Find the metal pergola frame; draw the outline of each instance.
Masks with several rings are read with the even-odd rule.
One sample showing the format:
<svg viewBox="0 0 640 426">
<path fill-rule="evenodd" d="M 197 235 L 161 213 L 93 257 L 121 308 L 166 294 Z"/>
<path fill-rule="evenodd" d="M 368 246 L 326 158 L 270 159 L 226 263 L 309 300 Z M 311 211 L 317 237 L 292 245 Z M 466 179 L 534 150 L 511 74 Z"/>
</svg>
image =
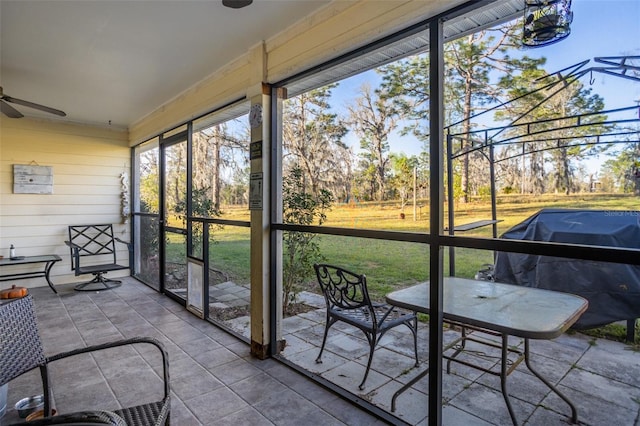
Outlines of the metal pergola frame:
<svg viewBox="0 0 640 426">
<path fill-rule="evenodd" d="M 558 93 L 588 74 L 603 73 L 640 82 L 640 66 L 634 65 L 631 61 L 640 60 L 640 56 L 621 56 L 617 57 L 595 57 L 594 61 L 608 66 L 583 68 L 590 60 L 584 61 L 545 76 L 536 81 L 540 82 L 554 75 L 560 78 L 534 90 L 469 117 L 469 120 L 523 98 L 539 92 L 559 86 L 543 99 L 521 114 L 508 125 L 467 132 L 453 133 L 451 129 L 467 120 L 462 120 L 446 127 L 447 198 L 448 210 L 448 235 L 453 236 L 456 230 L 454 223 L 453 160 L 475 152 L 482 154 L 489 161 L 491 210 L 491 219 L 484 221 L 476 227 L 491 225 L 493 238 L 497 238 L 497 213 L 495 164 L 511 159 L 549 150 L 580 146 L 593 146 L 603 144 L 640 143 L 640 130 L 622 129 L 617 126 L 623 124 L 627 125 L 640 123 L 640 105 L 520 123 L 517 123 Z M 561 137 L 544 137 L 552 132 L 575 128 L 582 128 L 596 126 L 602 127 L 605 132 L 597 134 Z M 495 147 L 518 144 L 522 146 L 521 153 L 495 160 Z M 597 122 L 588 119 L 592 117 L 633 111 L 638 110 L 637 118 L 601 121 Z M 449 274 L 455 276 L 455 247 L 449 247 Z M 527 150 L 527 145 L 556 141 L 556 146 L 549 146 Z M 518 134 L 500 139 L 497 137 L 509 130 L 516 130 Z M 639 135 L 637 141 L 623 140 L 624 136 Z M 556 127 L 543 128 L 555 122 L 563 123 Z M 460 146 L 456 150 L 455 141 L 460 141 Z M 465 141 L 472 141 L 469 145 L 465 146 Z M 473 224 L 468 224 L 470 229 L 474 228 Z"/>
</svg>

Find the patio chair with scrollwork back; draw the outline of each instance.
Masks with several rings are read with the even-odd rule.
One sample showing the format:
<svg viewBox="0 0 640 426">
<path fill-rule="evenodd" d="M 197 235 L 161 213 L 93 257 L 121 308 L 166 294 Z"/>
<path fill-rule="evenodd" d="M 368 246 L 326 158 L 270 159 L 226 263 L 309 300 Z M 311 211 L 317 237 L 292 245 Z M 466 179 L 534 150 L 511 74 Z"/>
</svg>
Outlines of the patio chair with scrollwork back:
<svg viewBox="0 0 640 426">
<path fill-rule="evenodd" d="M 365 374 L 358 388 L 363 389 L 369 373 L 375 348 L 382 337 L 389 330 L 400 325 L 406 325 L 412 332 L 414 344 L 415 366 L 419 365 L 417 349 L 417 318 L 415 313 L 397 308 L 386 304 L 372 302 L 368 294 L 366 276 L 356 274 L 339 267 L 325 264 L 314 264 L 317 278 L 326 302 L 326 321 L 322 345 L 316 362 L 321 363 L 329 329 L 334 323 L 341 321 L 356 327 L 363 331 L 369 344 L 369 355 Z"/>
<path fill-rule="evenodd" d="M 64 242 L 70 248 L 71 262 L 71 267 L 76 276 L 89 274 L 93 274 L 94 278 L 90 281 L 76 285 L 75 289 L 79 291 L 91 291 L 115 288 L 121 285 L 121 281 L 104 277 L 107 272 L 128 269 L 130 265 L 122 265 L 117 263 L 116 242 L 126 245 L 129 252 L 128 263 L 130 263 L 132 245 L 114 236 L 112 224 L 100 224 L 92 225 L 68 226 L 69 240 Z"/>
<path fill-rule="evenodd" d="M 44 419 L 37 424 L 61 424 L 63 419 L 52 417 L 51 423 L 45 419 L 52 415 L 51 393 L 50 388 L 54 386 L 49 377 L 49 365 L 58 360 L 86 353 L 93 353 L 111 348 L 125 346 L 150 344 L 160 351 L 162 359 L 163 389 L 154 394 L 148 389 L 142 387 L 136 395 L 142 402 L 134 407 L 113 410 L 114 416 L 107 415 L 110 412 L 88 411 L 64 414 L 73 424 L 92 423 L 88 417 L 96 418 L 93 423 L 104 424 L 121 424 L 120 419 L 127 425 L 154 426 L 169 425 L 170 409 L 170 396 L 168 355 L 161 342 L 148 337 L 135 337 L 77 349 L 51 356 L 45 356 L 38 330 L 32 296 L 28 296 L 0 305 L 0 327 L 1 333 L 0 358 L 0 386 L 34 369 L 39 367 L 44 399 Z M 161 395 L 161 400 L 146 402 Z M 64 379 L 65 386 L 73 385 Z M 132 384 L 137 378 L 131 377 Z M 96 407 L 88 407 L 90 411 Z M 100 418 L 103 423 L 99 423 Z"/>
</svg>

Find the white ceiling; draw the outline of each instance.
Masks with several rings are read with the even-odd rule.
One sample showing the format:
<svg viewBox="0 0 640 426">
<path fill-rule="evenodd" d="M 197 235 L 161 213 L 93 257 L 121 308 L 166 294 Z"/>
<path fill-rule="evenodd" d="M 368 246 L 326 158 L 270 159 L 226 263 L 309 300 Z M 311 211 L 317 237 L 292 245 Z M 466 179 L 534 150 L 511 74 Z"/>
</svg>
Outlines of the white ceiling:
<svg viewBox="0 0 640 426">
<path fill-rule="evenodd" d="M 268 39 L 314 11 L 328 4 L 330 0 L 254 0 L 253 4 L 243 9 L 230 9 L 222 6 L 221 0 L 95 0 L 64 1 L 0 0 L 0 83 L 6 95 L 65 111 L 68 115 L 62 120 L 92 124 L 126 128 L 245 52 L 260 41 Z M 57 117 L 18 105 L 10 104 L 26 116 L 53 118 Z"/>
</svg>

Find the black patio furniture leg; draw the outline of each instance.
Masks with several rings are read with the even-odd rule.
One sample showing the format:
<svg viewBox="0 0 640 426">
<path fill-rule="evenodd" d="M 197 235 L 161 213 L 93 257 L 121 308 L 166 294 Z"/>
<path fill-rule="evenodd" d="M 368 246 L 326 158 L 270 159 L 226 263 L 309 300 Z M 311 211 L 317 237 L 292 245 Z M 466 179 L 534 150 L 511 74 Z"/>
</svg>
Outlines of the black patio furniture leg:
<svg viewBox="0 0 640 426">
<path fill-rule="evenodd" d="M 321 347 L 321 349 L 317 358 L 316 359 L 316 363 L 322 363 L 322 359 L 321 359 L 326 342 L 329 329 L 333 324 L 336 320 L 328 318 L 327 318 L 326 322 L 326 326 L 324 331 L 324 335 Z"/>
<path fill-rule="evenodd" d="M 54 260 L 52 261 L 48 261 L 45 266 L 45 278 L 48 284 L 53 291 L 53 292 L 57 294 L 57 290 L 55 289 L 53 284 L 51 280 L 50 279 L 50 272 L 53 266 L 57 261 L 58 260 Z"/>
<path fill-rule="evenodd" d="M 415 358 L 416 364 L 415 362 L 415 367 L 419 367 L 419 361 L 417 345 L 417 337 L 418 323 L 417 314 L 418 313 L 414 312 L 415 317 L 411 322 L 411 326 L 409 327 L 413 334 L 414 344 L 414 352 Z"/>
<path fill-rule="evenodd" d="M 396 400 L 398 396 L 399 396 L 408 389 L 412 387 L 416 383 L 429 373 L 429 368 L 420 373 L 403 386 L 397 391 L 393 394 L 391 405 L 391 411 L 395 413 L 396 405 Z"/>
<path fill-rule="evenodd" d="M 635 343 L 635 336 L 636 320 L 635 318 L 633 319 L 628 319 L 627 321 L 626 334 L 626 339 L 627 343 Z"/>
<path fill-rule="evenodd" d="M 513 408 L 510 402 L 509 396 L 507 390 L 507 377 L 509 373 L 508 362 L 508 334 L 502 334 L 501 363 L 500 379 L 501 383 L 501 390 L 511 419 L 514 426 L 517 426 L 518 424 Z"/>
<path fill-rule="evenodd" d="M 454 361 L 457 356 L 464 351 L 466 345 L 466 341 L 467 337 L 466 327 L 461 326 L 461 330 L 460 345 L 454 346 L 455 350 L 453 354 L 449 357 L 448 357 L 446 369 L 447 374 L 450 374 L 450 368 L 452 361 Z"/>
<path fill-rule="evenodd" d="M 530 363 L 530 356 L 529 339 L 525 339 L 524 342 L 525 348 L 524 353 L 525 359 L 525 363 L 528 369 L 539 379 L 557 395 L 562 399 L 570 406 L 572 414 L 571 415 L 571 420 L 572 424 L 578 424 L 578 418 L 577 409 L 570 399 L 561 392 L 550 382 L 532 367 Z"/>
<path fill-rule="evenodd" d="M 366 369 L 365 374 L 362 381 L 359 386 L 359 389 L 362 390 L 364 389 L 364 385 L 367 379 L 370 369 L 375 348 L 377 342 L 376 335 L 372 333 L 365 332 L 368 341 L 370 346 L 368 361 Z"/>
</svg>

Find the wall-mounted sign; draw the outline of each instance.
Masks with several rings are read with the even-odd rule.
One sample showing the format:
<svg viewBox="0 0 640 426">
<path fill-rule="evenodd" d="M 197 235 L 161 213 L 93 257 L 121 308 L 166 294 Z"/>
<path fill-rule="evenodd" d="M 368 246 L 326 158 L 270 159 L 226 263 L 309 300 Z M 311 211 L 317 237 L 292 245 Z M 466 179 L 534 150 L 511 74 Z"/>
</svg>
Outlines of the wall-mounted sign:
<svg viewBox="0 0 640 426">
<path fill-rule="evenodd" d="M 263 206 L 263 175 L 262 171 L 257 173 L 251 173 L 250 178 L 250 184 L 249 207 L 250 210 L 262 210 Z"/>
<path fill-rule="evenodd" d="M 255 141 L 257 142 L 252 142 L 250 145 L 250 160 L 263 158 L 262 157 L 262 141 Z"/>
<path fill-rule="evenodd" d="M 25 165 L 21 165 L 13 164 L 14 180 L 13 193 L 32 194 L 53 194 L 53 167 L 49 166 Z"/>
</svg>

